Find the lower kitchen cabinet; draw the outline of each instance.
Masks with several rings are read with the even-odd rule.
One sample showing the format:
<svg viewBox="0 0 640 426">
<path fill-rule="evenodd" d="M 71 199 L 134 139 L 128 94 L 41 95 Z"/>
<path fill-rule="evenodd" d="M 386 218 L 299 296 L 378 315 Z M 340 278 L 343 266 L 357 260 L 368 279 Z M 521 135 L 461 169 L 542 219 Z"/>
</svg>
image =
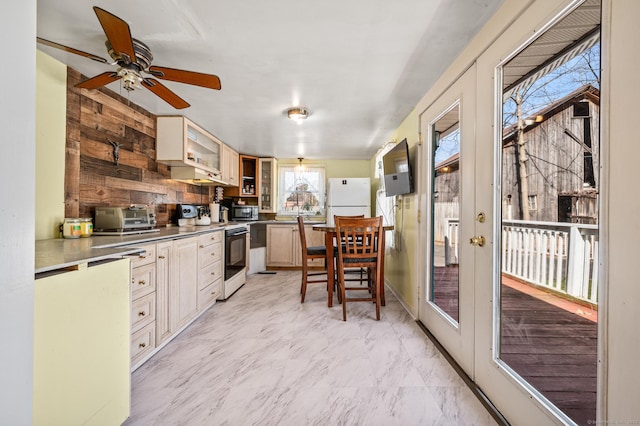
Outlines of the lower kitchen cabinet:
<svg viewBox="0 0 640 426">
<path fill-rule="evenodd" d="M 202 310 L 216 301 L 220 293 L 223 277 L 223 240 L 224 232 L 215 232 L 198 237 L 198 309 Z"/>
<path fill-rule="evenodd" d="M 152 293 L 132 301 L 131 306 L 131 323 L 132 333 L 148 325 L 153 326 L 155 332 L 155 309 L 156 305 L 155 294 Z"/>
<path fill-rule="evenodd" d="M 156 348 L 156 330 L 154 324 L 148 324 L 132 334 L 131 337 L 131 345 L 130 349 L 131 365 L 135 365 L 151 353 Z"/>
<path fill-rule="evenodd" d="M 155 344 L 159 345 L 172 335 L 172 331 L 170 321 L 170 285 L 172 282 L 171 274 L 173 269 L 172 265 L 173 241 L 169 241 L 156 244 L 156 331 Z"/>
<path fill-rule="evenodd" d="M 267 224 L 267 267 L 302 267 L 302 260 L 299 231 L 297 225 L 287 224 Z M 312 225 L 305 225 L 305 233 L 308 246 L 317 246 L 324 245 L 324 233 L 312 230 Z M 309 262 L 309 266 L 316 266 L 321 267 L 325 264 L 323 259 L 317 259 Z"/>
<path fill-rule="evenodd" d="M 170 314 L 171 328 L 176 331 L 191 321 L 198 314 L 198 272 L 197 268 L 198 262 L 198 237 L 191 237 L 174 241 L 173 251 L 175 269 L 174 276 L 177 284 L 171 286 L 170 302 L 171 316 Z"/>
<path fill-rule="evenodd" d="M 131 298 L 130 309 L 130 354 L 132 371 L 137 368 L 182 330 L 201 313 L 215 303 L 221 295 L 223 282 L 224 231 L 220 230 L 196 236 L 176 239 L 143 246 L 145 252 L 139 255 L 131 256 L 130 289 Z"/>
<path fill-rule="evenodd" d="M 267 266 L 286 267 L 291 267 L 295 266 L 296 255 L 295 254 L 296 242 L 298 242 L 297 248 L 299 247 L 297 226 L 291 225 L 273 225 L 269 224 L 267 227 Z"/>
<path fill-rule="evenodd" d="M 156 257 L 156 244 L 143 246 L 144 250 L 140 255 L 130 256 L 131 263 L 130 284 L 131 303 L 130 308 L 131 343 L 130 358 L 131 366 L 134 366 L 155 349 L 156 315 L 156 286 L 157 282 Z"/>
</svg>

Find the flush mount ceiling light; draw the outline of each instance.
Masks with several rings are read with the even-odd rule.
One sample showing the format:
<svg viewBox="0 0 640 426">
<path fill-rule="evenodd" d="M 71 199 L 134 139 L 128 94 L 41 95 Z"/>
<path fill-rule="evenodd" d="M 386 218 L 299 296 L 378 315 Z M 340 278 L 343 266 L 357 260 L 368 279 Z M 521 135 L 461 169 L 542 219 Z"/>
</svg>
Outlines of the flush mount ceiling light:
<svg viewBox="0 0 640 426">
<path fill-rule="evenodd" d="M 304 120 L 309 116 L 309 112 L 307 108 L 301 107 L 294 107 L 296 108 L 291 108 L 287 110 L 287 114 L 288 118 L 294 121 L 298 124 L 301 124 L 303 120 Z"/>
</svg>

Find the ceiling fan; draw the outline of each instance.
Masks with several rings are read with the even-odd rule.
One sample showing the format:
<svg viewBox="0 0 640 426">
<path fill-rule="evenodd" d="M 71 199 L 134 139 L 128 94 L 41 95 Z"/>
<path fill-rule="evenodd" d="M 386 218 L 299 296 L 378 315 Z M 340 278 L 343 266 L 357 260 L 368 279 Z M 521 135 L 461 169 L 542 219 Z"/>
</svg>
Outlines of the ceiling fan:
<svg viewBox="0 0 640 426">
<path fill-rule="evenodd" d="M 125 21 L 105 10 L 94 6 L 94 10 L 107 38 L 105 43 L 108 53 L 115 62 L 110 62 L 102 57 L 85 52 L 51 41 L 37 37 L 39 43 L 92 59 L 99 62 L 119 66 L 116 71 L 108 71 L 79 83 L 75 87 L 90 89 L 96 89 L 112 82 L 122 79 L 123 86 L 128 92 L 142 86 L 146 88 L 177 109 L 187 108 L 191 105 L 153 77 L 218 90 L 221 89 L 220 78 L 214 75 L 165 67 L 151 65 L 153 58 L 149 47 L 139 40 L 132 38 L 129 26 Z M 144 73 L 153 76 L 143 76 Z"/>
</svg>

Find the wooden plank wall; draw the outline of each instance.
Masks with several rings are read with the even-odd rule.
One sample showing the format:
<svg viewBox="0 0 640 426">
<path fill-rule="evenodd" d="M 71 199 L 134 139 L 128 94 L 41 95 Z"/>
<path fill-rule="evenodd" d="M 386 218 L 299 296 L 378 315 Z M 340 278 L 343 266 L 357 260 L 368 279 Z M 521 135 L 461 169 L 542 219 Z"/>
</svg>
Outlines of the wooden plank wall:
<svg viewBox="0 0 640 426">
<path fill-rule="evenodd" d="M 525 133 L 529 158 L 527 164 L 529 195 L 537 195 L 538 210 L 530 212 L 531 220 L 546 221 L 556 221 L 558 217 L 558 193 L 572 193 L 583 190 L 584 163 L 583 158 L 584 148 L 563 132 L 566 128 L 582 139 L 584 120 L 573 118 L 572 103 L 567 103 L 566 107 Z M 503 150 L 502 169 L 502 186 L 503 198 L 510 193 L 514 219 L 519 219 L 518 180 L 518 172 L 515 142 Z M 597 172 L 599 168 L 599 132 L 597 128 L 599 110 L 596 104 L 592 104 L 591 134 L 594 154 L 593 159 L 597 183 L 599 179 Z"/>
<path fill-rule="evenodd" d="M 68 67 L 67 82 L 67 127 L 65 177 L 65 217 L 94 217 L 95 206 L 128 206 L 132 204 L 145 204 L 155 209 L 158 226 L 164 226 L 171 221 L 178 203 L 208 204 L 212 197 L 213 187 L 192 185 L 170 180 L 170 167 L 155 162 L 156 116 L 109 89 L 91 90 L 74 88 L 75 84 L 85 79 L 79 72 Z M 114 163 L 113 147 L 110 141 L 120 144 L 118 165 Z M 136 93 L 131 92 L 131 99 L 135 100 Z"/>
</svg>

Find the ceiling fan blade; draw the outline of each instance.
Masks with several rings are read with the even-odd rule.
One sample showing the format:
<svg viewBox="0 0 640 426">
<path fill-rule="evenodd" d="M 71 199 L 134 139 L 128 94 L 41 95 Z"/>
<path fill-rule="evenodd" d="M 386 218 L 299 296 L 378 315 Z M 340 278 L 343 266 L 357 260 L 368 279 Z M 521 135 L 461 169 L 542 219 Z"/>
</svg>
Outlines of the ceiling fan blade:
<svg viewBox="0 0 640 426">
<path fill-rule="evenodd" d="M 41 38 L 37 36 L 37 42 L 41 44 L 62 50 L 67 52 L 72 53 L 100 62 L 105 63 L 110 63 L 105 59 L 96 55 L 78 50 L 58 43 Z"/>
<path fill-rule="evenodd" d="M 172 91 L 158 81 L 154 79 L 150 78 L 146 78 L 142 80 L 142 85 L 148 89 L 168 103 L 172 106 L 177 109 L 182 109 L 186 108 L 191 105 L 181 98 Z"/>
<path fill-rule="evenodd" d="M 96 89 L 101 87 L 112 82 L 119 80 L 121 77 L 117 73 L 110 71 L 98 75 L 75 85 L 75 87 L 89 89 Z"/>
<path fill-rule="evenodd" d="M 93 8 L 97 16 L 111 46 L 125 61 L 135 63 L 137 62 L 132 38 L 129 26 L 125 21 L 101 8 L 94 6 Z"/>
<path fill-rule="evenodd" d="M 221 90 L 221 83 L 219 77 L 214 75 L 165 67 L 150 66 L 148 72 L 158 78 L 166 80 L 209 88 L 217 90 Z"/>
</svg>

